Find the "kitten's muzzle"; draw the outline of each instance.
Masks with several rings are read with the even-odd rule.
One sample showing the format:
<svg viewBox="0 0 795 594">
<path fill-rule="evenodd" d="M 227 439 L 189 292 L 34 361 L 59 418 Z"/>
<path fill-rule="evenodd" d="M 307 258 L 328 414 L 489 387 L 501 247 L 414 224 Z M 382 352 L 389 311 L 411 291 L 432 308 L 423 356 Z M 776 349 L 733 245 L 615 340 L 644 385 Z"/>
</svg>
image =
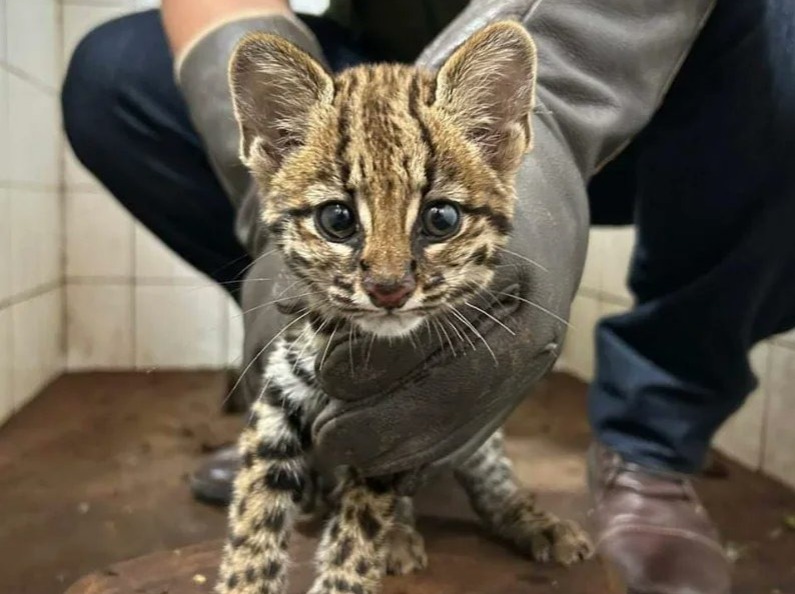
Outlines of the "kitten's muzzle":
<svg viewBox="0 0 795 594">
<path fill-rule="evenodd" d="M 413 275 L 407 274 L 402 279 L 396 280 L 387 280 L 379 279 L 367 276 L 363 279 L 362 284 L 365 291 L 374 305 L 389 310 L 400 308 L 406 303 L 416 289 L 416 281 Z"/>
</svg>

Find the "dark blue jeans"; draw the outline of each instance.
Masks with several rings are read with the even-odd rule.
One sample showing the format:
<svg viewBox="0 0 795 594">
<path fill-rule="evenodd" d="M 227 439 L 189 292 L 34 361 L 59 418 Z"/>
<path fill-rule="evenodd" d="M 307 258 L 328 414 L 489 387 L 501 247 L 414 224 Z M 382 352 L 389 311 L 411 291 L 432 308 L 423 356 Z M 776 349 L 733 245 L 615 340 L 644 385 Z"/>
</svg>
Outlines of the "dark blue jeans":
<svg viewBox="0 0 795 594">
<path fill-rule="evenodd" d="M 795 325 L 795 163 L 795 11 L 790 0 L 721 0 L 652 122 L 623 153 L 592 180 L 589 189 L 594 223 L 636 224 L 639 237 L 629 279 L 637 304 L 629 313 L 602 321 L 597 332 L 598 364 L 589 399 L 590 417 L 597 437 L 635 462 L 662 468 L 693 472 L 699 467 L 716 428 L 742 403 L 755 385 L 747 354 L 755 342 Z M 111 22 L 92 32 L 79 46 L 71 62 L 63 93 L 64 123 L 76 155 L 132 213 L 188 261 L 236 294 L 241 273 L 251 259 L 233 237 L 233 210 L 215 178 L 172 76 L 172 62 L 157 13 L 148 12 Z M 334 67 L 341 67 L 365 58 L 339 30 L 319 19 L 310 22 Z"/>
</svg>

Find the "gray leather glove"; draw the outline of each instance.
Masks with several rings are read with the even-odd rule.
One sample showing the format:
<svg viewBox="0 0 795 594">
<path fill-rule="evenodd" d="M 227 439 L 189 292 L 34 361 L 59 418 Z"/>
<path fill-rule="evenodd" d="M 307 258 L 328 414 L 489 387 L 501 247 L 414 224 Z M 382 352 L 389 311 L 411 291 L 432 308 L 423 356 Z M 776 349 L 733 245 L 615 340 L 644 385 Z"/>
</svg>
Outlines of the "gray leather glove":
<svg viewBox="0 0 795 594">
<path fill-rule="evenodd" d="M 591 175 L 629 142 L 651 117 L 712 7 L 713 0 L 557 0 L 539 4 L 533 0 L 474 0 L 421 55 L 420 64 L 434 69 L 472 32 L 491 22 L 511 18 L 521 21 L 535 37 L 539 55 L 538 107 L 534 120 L 534 150 L 521 166 L 517 179 L 519 200 L 512 243 L 495 282 L 480 304 L 487 314 L 468 316 L 490 347 L 470 335 L 474 348 L 463 338 L 453 337 L 460 347 L 456 355 L 429 332 L 399 345 L 340 337 L 331 345 L 319 376 L 332 401 L 314 425 L 318 456 L 328 467 L 351 463 L 372 476 L 443 465 L 473 451 L 505 418 L 555 360 L 563 340 L 570 304 L 579 282 L 586 247 L 588 219 L 585 186 Z M 201 41 L 181 65 L 180 80 L 196 124 L 206 141 L 222 178 L 237 169 L 237 136 L 225 87 L 226 61 L 236 40 L 248 29 L 277 31 L 316 56 L 316 45 L 307 33 L 284 19 L 272 18 L 229 23 Z M 285 296 L 290 283 L 277 256 L 264 251 L 266 244 L 256 225 L 256 197 L 248 186 L 240 203 L 240 235 L 253 254 L 266 254 L 253 266 L 243 292 L 243 309 L 260 307 L 246 315 L 246 361 L 253 361 L 245 377 L 248 392 L 257 396 L 265 352 L 278 330 L 290 321 L 261 305 Z M 275 284 L 253 280 L 261 278 L 278 278 Z"/>
</svg>

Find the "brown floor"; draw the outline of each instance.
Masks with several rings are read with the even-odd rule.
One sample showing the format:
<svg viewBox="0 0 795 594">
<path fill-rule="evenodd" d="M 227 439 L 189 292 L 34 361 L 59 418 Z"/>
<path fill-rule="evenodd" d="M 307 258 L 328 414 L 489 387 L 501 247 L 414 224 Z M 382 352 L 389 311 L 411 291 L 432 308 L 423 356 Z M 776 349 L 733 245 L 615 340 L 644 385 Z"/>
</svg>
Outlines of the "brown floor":
<svg viewBox="0 0 795 594">
<path fill-rule="evenodd" d="M 222 537 L 225 513 L 192 501 L 186 487 L 186 476 L 206 452 L 234 439 L 239 420 L 216 413 L 225 382 L 219 373 L 189 373 L 181 374 L 96 374 L 63 377 L 0 430 L 0 594 L 60 594 L 81 575 L 124 559 Z M 736 563 L 736 591 L 740 594 L 795 594 L 795 532 L 784 527 L 784 517 L 795 512 L 795 494 L 775 482 L 726 462 L 718 461 L 726 476 L 701 480 L 698 487 L 738 559 Z M 508 424 L 509 447 L 522 480 L 540 492 L 539 501 L 555 512 L 585 520 L 586 500 L 583 482 L 583 452 L 589 438 L 584 413 L 584 385 L 568 377 L 555 374 L 517 411 Z M 473 569 L 466 555 L 485 555 L 496 575 L 502 561 L 515 568 L 516 558 L 481 536 L 467 514 L 460 494 L 445 484 L 428 489 L 420 497 L 420 528 L 427 535 L 432 567 L 407 591 L 449 591 L 440 587 L 450 575 L 470 586 L 456 590 L 460 593 L 503 592 L 598 594 L 607 591 L 603 574 L 596 561 L 569 571 L 527 564 L 526 572 L 513 573 L 511 586 L 481 588 L 482 579 L 461 577 Z M 209 583 L 196 588 L 196 592 L 210 592 Z M 392 585 L 388 591 L 403 592 L 405 588 Z"/>
</svg>

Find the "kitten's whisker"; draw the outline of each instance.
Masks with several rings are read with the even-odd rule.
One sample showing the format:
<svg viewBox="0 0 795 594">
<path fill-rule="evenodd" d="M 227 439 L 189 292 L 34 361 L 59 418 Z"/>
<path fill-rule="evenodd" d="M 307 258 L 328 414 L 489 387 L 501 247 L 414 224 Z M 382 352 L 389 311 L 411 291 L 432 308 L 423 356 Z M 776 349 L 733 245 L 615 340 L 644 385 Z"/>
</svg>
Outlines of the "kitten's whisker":
<svg viewBox="0 0 795 594">
<path fill-rule="evenodd" d="M 354 371 L 354 365 L 352 348 L 353 336 L 353 332 L 354 324 L 349 322 L 348 344 L 349 348 L 349 354 L 350 370 L 352 374 Z"/>
<path fill-rule="evenodd" d="M 260 391 L 260 392 L 257 396 L 257 401 L 260 402 L 266 392 L 268 387 L 272 380 L 272 375 L 266 375 L 266 380 Z M 253 406 L 249 412 L 250 418 L 253 414 Z"/>
<path fill-rule="evenodd" d="M 498 361 L 492 349 L 486 340 L 482 335 L 469 320 L 454 307 L 452 309 L 452 313 L 458 317 L 482 342 L 491 355 L 494 360 L 495 364 L 498 364 Z"/>
<path fill-rule="evenodd" d="M 330 346 L 333 341 L 335 335 L 342 321 L 338 319 L 327 342 L 322 355 L 320 364 L 318 368 L 320 371 L 323 368 Z"/>
<path fill-rule="evenodd" d="M 276 252 L 280 248 L 276 247 L 263 253 L 256 258 L 239 273 L 241 277 L 249 270 L 258 262 L 262 259 Z"/>
<path fill-rule="evenodd" d="M 546 272 L 550 272 L 547 268 L 539 263 L 527 257 L 507 249 L 507 248 L 500 247 L 496 249 L 498 249 L 525 261 L 533 265 Z"/>
<path fill-rule="evenodd" d="M 311 312 L 309 308 L 305 308 L 300 311 L 301 315 L 291 321 L 287 324 L 260 349 L 252 358 L 243 370 L 225 398 L 224 403 L 231 396 L 242 381 L 249 370 L 256 361 L 271 345 L 278 338 L 287 330 L 299 321 L 310 314 Z"/>
<path fill-rule="evenodd" d="M 453 324 L 451 320 L 445 315 L 444 319 L 454 332 L 457 336 L 460 342 L 463 342 L 465 339 L 473 350 L 476 348 L 474 344 L 465 332 L 462 334 L 455 324 Z"/>
<path fill-rule="evenodd" d="M 273 300 L 269 302 L 262 304 L 256 306 L 241 312 L 237 317 L 241 317 L 247 314 L 252 312 L 284 301 L 288 301 L 292 299 L 297 299 L 303 297 L 320 293 L 323 293 L 323 291 L 313 291 L 311 292 L 303 293 L 298 295 L 294 295 Z"/>
<path fill-rule="evenodd" d="M 501 292 L 499 294 L 510 297 L 534 307 L 547 314 L 556 320 L 560 322 L 569 328 L 573 328 L 573 326 L 567 321 L 553 312 L 536 303 L 524 298 L 509 293 Z"/>
<path fill-rule="evenodd" d="M 367 367 L 369 366 L 370 359 L 372 351 L 376 337 L 375 333 L 371 334 L 371 335 L 364 363 L 364 366 Z"/>
<path fill-rule="evenodd" d="M 434 319 L 434 326 L 437 332 L 441 331 L 444 335 L 447 341 L 454 356 L 458 355 L 457 351 L 449 335 L 444 327 L 439 320 Z M 441 335 L 440 337 L 440 343 L 441 341 Z M 444 345 L 442 342 L 442 348 Z"/>
<path fill-rule="evenodd" d="M 244 281 L 243 279 L 230 281 L 216 281 L 211 279 L 205 282 L 194 284 L 181 285 L 190 290 L 188 292 L 192 293 L 201 290 L 219 286 L 223 287 L 227 286 L 242 285 Z M 270 281 L 273 279 L 245 279 L 249 281 Z"/>
<path fill-rule="evenodd" d="M 250 257 L 248 253 L 244 253 L 244 254 L 240 256 L 229 261 L 225 264 L 212 271 L 209 276 L 212 276 L 226 269 L 230 266 L 242 260 L 246 259 Z M 241 275 L 244 273 L 241 271 Z"/>
<path fill-rule="evenodd" d="M 417 350 L 417 345 L 414 340 L 413 335 L 413 333 L 411 333 L 406 336 L 414 349 Z"/>
<path fill-rule="evenodd" d="M 483 314 L 492 320 L 503 328 L 512 335 L 515 336 L 515 332 L 506 325 L 501 321 L 495 317 L 484 310 L 468 302 L 465 302 L 465 305 Z"/>
<path fill-rule="evenodd" d="M 280 297 L 290 290 L 298 284 L 302 282 L 302 281 L 303 280 L 299 279 L 291 283 L 277 294 L 276 297 Z"/>
</svg>

